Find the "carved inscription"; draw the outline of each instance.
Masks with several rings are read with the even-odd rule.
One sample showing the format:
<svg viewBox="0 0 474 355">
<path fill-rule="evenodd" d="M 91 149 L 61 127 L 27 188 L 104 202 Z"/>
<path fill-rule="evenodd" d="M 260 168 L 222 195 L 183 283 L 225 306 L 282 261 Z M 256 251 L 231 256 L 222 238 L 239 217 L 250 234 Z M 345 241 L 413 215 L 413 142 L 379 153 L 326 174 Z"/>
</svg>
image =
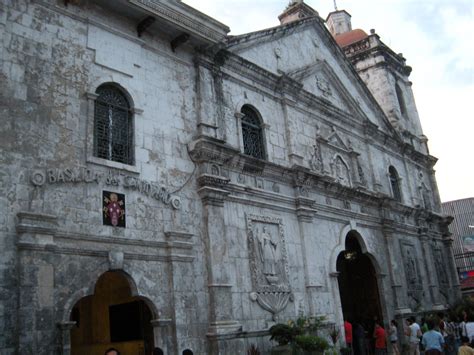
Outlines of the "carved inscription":
<svg viewBox="0 0 474 355">
<path fill-rule="evenodd" d="M 179 209 L 181 206 L 181 201 L 179 197 L 174 195 L 165 187 L 149 181 L 140 179 L 136 177 L 122 174 L 118 174 L 111 170 L 106 173 L 83 167 L 70 167 L 72 168 L 35 170 L 31 175 L 31 181 L 33 185 L 40 187 L 48 184 L 52 185 L 59 184 L 85 183 L 92 184 L 101 184 L 109 186 L 121 186 L 126 189 L 137 191 L 149 197 L 160 201 L 166 205 L 170 205 L 173 209 Z"/>
</svg>

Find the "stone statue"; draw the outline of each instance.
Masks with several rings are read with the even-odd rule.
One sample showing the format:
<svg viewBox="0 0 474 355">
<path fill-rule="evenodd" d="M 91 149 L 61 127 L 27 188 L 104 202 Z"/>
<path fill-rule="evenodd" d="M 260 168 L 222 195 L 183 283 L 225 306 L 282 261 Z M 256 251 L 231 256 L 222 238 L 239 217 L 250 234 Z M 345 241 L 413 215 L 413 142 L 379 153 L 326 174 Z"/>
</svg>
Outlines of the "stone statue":
<svg viewBox="0 0 474 355">
<path fill-rule="evenodd" d="M 334 163 L 333 161 L 333 166 L 336 180 L 340 183 L 344 185 L 349 185 L 349 175 L 348 169 L 341 157 L 336 157 Z"/>
<path fill-rule="evenodd" d="M 319 146 L 318 144 L 315 144 L 310 155 L 310 160 L 309 162 L 311 170 L 317 171 L 321 171 L 322 169 L 322 161 Z"/>
<path fill-rule="evenodd" d="M 273 279 L 277 274 L 277 260 L 276 253 L 278 244 L 272 239 L 272 235 L 268 232 L 266 227 L 263 227 L 263 231 L 258 238 L 260 257 L 263 264 L 263 272 L 269 282 L 272 283 Z"/>
</svg>

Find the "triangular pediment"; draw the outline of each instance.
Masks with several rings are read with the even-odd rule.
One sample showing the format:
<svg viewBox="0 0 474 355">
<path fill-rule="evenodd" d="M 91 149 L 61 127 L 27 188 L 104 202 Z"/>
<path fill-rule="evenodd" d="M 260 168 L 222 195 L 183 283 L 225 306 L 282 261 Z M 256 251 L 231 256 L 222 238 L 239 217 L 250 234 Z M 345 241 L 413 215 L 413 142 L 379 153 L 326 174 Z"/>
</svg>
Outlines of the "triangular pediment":
<svg viewBox="0 0 474 355">
<path fill-rule="evenodd" d="M 363 122 L 368 121 L 386 133 L 397 134 L 371 93 L 324 25 L 323 21 L 317 17 L 301 20 L 285 25 L 230 38 L 227 44 L 227 50 L 239 56 L 276 75 L 286 75 L 303 85 L 303 90 L 323 100 L 353 119 Z"/>
<path fill-rule="evenodd" d="M 329 136 L 325 138 L 326 142 L 336 148 L 343 151 L 348 152 L 351 150 L 348 146 L 343 140 L 340 135 L 334 127 L 333 127 L 332 131 L 329 135 Z"/>
<path fill-rule="evenodd" d="M 360 103 L 351 94 L 346 88 L 333 70 L 326 61 L 322 61 L 318 60 L 317 62 L 287 74 L 292 78 L 302 84 L 304 89 L 314 95 L 325 99 L 329 101 L 335 106 L 340 109 L 355 116 L 362 117 L 366 114 L 361 110 Z"/>
</svg>

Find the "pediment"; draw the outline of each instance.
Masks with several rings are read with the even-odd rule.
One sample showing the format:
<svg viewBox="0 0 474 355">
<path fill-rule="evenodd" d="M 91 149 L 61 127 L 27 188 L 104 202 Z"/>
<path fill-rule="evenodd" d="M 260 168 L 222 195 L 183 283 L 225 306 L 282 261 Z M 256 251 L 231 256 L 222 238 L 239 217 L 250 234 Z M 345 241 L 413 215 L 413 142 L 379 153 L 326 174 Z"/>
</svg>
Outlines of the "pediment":
<svg viewBox="0 0 474 355">
<path fill-rule="evenodd" d="M 314 95 L 330 101 L 333 105 L 342 110 L 356 116 L 361 117 L 365 116 L 357 100 L 352 96 L 326 61 L 321 61 L 319 60 L 315 63 L 287 74 L 293 79 L 297 81 L 303 85 L 304 89 Z"/>
<path fill-rule="evenodd" d="M 276 75 L 286 75 L 303 86 L 303 91 L 321 99 L 353 119 L 362 123 L 370 122 L 386 133 L 397 134 L 377 102 L 350 62 L 345 56 L 323 24 L 316 18 L 308 18 L 293 23 L 230 38 L 226 45 L 227 50 L 262 68 Z"/>
<path fill-rule="evenodd" d="M 335 148 L 336 148 L 341 151 L 348 153 L 349 152 L 353 150 L 343 141 L 343 140 L 340 135 L 335 128 L 333 128 L 331 133 L 324 139 L 328 145 L 330 145 Z"/>
</svg>

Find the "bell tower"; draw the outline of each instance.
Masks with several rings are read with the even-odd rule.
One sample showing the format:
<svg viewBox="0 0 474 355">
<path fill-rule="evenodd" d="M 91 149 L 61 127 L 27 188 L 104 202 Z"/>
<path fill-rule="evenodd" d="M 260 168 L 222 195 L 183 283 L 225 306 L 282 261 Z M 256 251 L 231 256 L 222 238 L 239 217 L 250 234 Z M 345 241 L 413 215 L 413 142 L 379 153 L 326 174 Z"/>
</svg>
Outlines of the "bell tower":
<svg viewBox="0 0 474 355">
<path fill-rule="evenodd" d="M 361 77 L 392 124 L 404 138 L 406 142 L 411 144 L 418 150 L 424 153 L 428 152 L 426 143 L 427 139 L 423 134 L 412 89 L 412 84 L 409 78 L 412 68 L 406 64 L 406 60 L 401 53 L 396 53 L 383 42 L 373 29 L 369 34 L 360 29 L 352 29 L 350 14 L 343 10 L 336 10 L 328 15 L 326 22 L 329 30 L 336 41 Z"/>
<path fill-rule="evenodd" d="M 309 17 L 319 16 L 318 12 L 309 6 L 302 0 L 294 0 L 290 2 L 290 3 L 284 11 L 278 18 L 280 20 L 280 24 L 282 25 L 298 20 Z"/>
</svg>

